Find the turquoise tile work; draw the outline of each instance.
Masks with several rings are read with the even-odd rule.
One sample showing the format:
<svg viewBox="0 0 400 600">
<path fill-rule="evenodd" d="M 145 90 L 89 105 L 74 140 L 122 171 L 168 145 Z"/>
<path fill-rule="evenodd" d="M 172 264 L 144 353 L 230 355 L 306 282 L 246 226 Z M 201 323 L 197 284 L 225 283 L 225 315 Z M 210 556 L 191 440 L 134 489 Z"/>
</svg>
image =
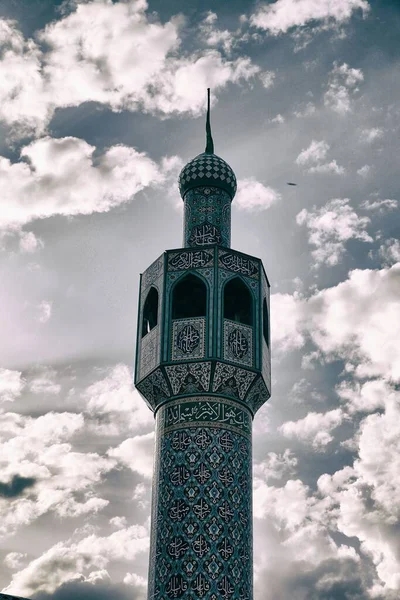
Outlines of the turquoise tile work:
<svg viewBox="0 0 400 600">
<path fill-rule="evenodd" d="M 248 600 L 252 599 L 251 450 L 251 416 L 249 411 L 237 403 L 212 397 L 190 397 L 185 400 L 168 403 L 157 414 L 157 450 L 154 486 L 157 490 L 153 508 L 153 540 L 149 581 L 149 598 L 163 600 L 175 598 L 217 600 L 224 598 L 234 600 Z"/>
<path fill-rule="evenodd" d="M 145 271 L 141 279 L 135 385 L 156 417 L 156 440 L 153 483 L 148 600 L 253 600 L 252 519 L 252 420 L 256 412 L 270 397 L 269 285 L 260 259 L 231 250 L 231 203 L 236 191 L 236 178 L 228 164 L 213 153 L 213 144 L 208 118 L 207 151 L 188 163 L 182 170 L 179 180 L 180 193 L 184 202 L 184 223 L 183 248 L 168 250 Z"/>
</svg>

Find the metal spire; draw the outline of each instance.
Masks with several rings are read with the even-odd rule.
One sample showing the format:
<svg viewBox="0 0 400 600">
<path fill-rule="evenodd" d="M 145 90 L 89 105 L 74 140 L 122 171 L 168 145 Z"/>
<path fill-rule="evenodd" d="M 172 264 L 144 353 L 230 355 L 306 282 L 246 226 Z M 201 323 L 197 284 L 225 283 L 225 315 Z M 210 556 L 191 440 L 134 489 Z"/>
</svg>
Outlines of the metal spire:
<svg viewBox="0 0 400 600">
<path fill-rule="evenodd" d="M 211 132 L 210 117 L 210 88 L 207 88 L 207 107 L 206 130 L 206 146 L 205 153 L 213 154 L 214 152 L 214 145 Z"/>
</svg>

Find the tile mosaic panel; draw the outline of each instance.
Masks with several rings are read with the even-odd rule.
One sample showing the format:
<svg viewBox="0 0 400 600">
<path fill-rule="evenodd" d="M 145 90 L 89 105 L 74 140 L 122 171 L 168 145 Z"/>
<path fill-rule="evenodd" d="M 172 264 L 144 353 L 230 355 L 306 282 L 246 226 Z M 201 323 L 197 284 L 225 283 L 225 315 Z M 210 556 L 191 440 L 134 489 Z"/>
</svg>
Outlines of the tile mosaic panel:
<svg viewBox="0 0 400 600">
<path fill-rule="evenodd" d="M 223 250 L 219 250 L 218 261 L 219 266 L 232 272 L 253 278 L 258 279 L 259 275 L 259 265 L 257 261 L 233 251 L 231 252 Z"/>
<path fill-rule="evenodd" d="M 161 346 L 161 327 L 157 326 L 158 333 L 145 340 L 153 331 L 153 330 L 142 339 L 141 334 L 144 304 L 151 285 L 157 289 L 159 295 L 158 316 L 158 323 L 160 326 L 161 320 L 161 309 L 163 301 L 164 255 L 161 255 L 157 260 L 153 262 L 143 274 L 141 284 L 141 293 L 140 301 L 141 309 L 138 318 L 139 337 L 137 350 L 138 354 L 136 381 L 141 380 L 148 373 L 159 364 L 160 360 Z M 154 364 L 154 356 L 156 359 Z"/>
<path fill-rule="evenodd" d="M 191 269 L 195 269 L 212 266 L 214 261 L 214 255 L 212 251 L 200 250 L 185 250 L 169 254 L 168 263 L 168 271 L 175 271 Z"/>
<path fill-rule="evenodd" d="M 203 426 L 214 427 L 222 427 L 250 437 L 252 424 L 250 412 L 246 408 L 234 401 L 212 396 L 207 397 L 203 396 L 191 397 L 184 400 L 172 400 L 160 409 L 162 417 L 160 426 L 169 431 L 186 427 L 188 422 L 195 421 Z"/>
<path fill-rule="evenodd" d="M 145 398 L 154 411 L 156 405 L 170 397 L 170 393 L 167 382 L 161 369 L 157 369 L 142 381 L 138 383 L 136 387 Z"/>
<path fill-rule="evenodd" d="M 232 396 L 244 400 L 249 387 L 256 377 L 256 373 L 240 368 L 222 363 L 217 363 L 215 370 L 213 382 L 213 392 L 220 393 L 228 396 Z"/>
<path fill-rule="evenodd" d="M 250 390 L 247 397 L 246 402 L 254 415 L 264 403 L 269 399 L 270 395 L 266 386 L 262 378 L 260 377 Z"/>
<path fill-rule="evenodd" d="M 145 291 L 153 284 L 157 284 L 160 278 L 163 274 L 164 254 L 155 261 L 149 266 L 143 274 L 142 281 L 142 290 Z"/>
<path fill-rule="evenodd" d="M 149 600 L 222 600 L 251 600 L 253 596 L 252 551 L 252 472 L 250 428 L 245 432 L 228 429 L 226 419 L 230 413 L 248 412 L 236 403 L 220 399 L 220 412 L 200 406 L 204 399 L 192 397 L 189 402 L 175 404 L 173 414 L 168 411 L 169 404 L 161 408 L 157 416 L 156 478 L 154 484 L 158 491 L 153 505 L 152 540 L 150 553 Z M 203 417 L 204 409 L 208 416 L 214 415 L 213 427 L 209 427 Z M 210 403 L 216 403 L 216 398 L 210 398 Z M 196 403 L 200 408 L 194 410 Z"/>
<path fill-rule="evenodd" d="M 139 374 L 139 379 L 142 379 L 158 365 L 159 361 L 159 354 L 160 350 L 159 343 L 160 328 L 158 324 L 147 334 L 141 339 L 141 350 Z"/>
<path fill-rule="evenodd" d="M 198 247 L 217 244 L 228 247 L 230 246 L 231 214 L 231 198 L 227 192 L 219 188 L 208 186 L 202 186 L 188 191 L 185 196 L 184 223 L 184 247 Z"/>
<path fill-rule="evenodd" d="M 165 369 L 174 395 L 190 394 L 209 391 L 210 386 L 211 366 L 211 362 L 202 362 L 198 363 L 182 364 L 170 366 L 166 366 Z"/>
<path fill-rule="evenodd" d="M 173 321 L 172 328 L 172 345 L 171 360 L 176 361 L 198 359 L 205 357 L 205 318 L 199 317 L 190 319 L 181 319 Z"/>
<path fill-rule="evenodd" d="M 239 363 L 245 366 L 253 367 L 253 332 L 252 327 L 248 326 L 226 319 L 224 321 L 224 351 L 223 358 L 228 361 Z"/>
</svg>

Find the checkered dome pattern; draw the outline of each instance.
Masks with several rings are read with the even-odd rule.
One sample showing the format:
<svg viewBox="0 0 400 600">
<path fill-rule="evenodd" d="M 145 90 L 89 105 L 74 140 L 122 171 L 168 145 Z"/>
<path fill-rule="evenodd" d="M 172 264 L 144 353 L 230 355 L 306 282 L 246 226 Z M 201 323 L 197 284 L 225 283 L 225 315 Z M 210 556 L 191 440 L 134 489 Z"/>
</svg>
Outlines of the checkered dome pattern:
<svg viewBox="0 0 400 600">
<path fill-rule="evenodd" d="M 202 153 L 189 162 L 182 170 L 179 177 L 179 185 L 180 193 L 183 199 L 187 191 L 196 187 L 205 186 L 210 186 L 222 188 L 229 194 L 232 200 L 236 192 L 237 184 L 235 174 L 229 165 L 221 158 L 214 154 Z"/>
</svg>

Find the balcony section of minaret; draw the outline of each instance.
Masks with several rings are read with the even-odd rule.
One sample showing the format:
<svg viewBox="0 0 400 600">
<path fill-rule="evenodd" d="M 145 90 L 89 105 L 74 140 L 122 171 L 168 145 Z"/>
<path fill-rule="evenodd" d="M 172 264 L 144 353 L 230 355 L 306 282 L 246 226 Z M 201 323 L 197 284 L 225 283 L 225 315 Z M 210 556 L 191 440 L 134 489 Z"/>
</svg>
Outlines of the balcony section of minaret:
<svg viewBox="0 0 400 600">
<path fill-rule="evenodd" d="M 209 398 L 221 396 L 247 406 L 253 415 L 271 395 L 270 349 L 270 301 L 269 284 L 260 259 L 214 244 L 165 251 L 141 276 L 138 324 L 138 336 L 135 378 L 136 387 L 154 412 L 166 403 L 190 396 Z"/>
</svg>

